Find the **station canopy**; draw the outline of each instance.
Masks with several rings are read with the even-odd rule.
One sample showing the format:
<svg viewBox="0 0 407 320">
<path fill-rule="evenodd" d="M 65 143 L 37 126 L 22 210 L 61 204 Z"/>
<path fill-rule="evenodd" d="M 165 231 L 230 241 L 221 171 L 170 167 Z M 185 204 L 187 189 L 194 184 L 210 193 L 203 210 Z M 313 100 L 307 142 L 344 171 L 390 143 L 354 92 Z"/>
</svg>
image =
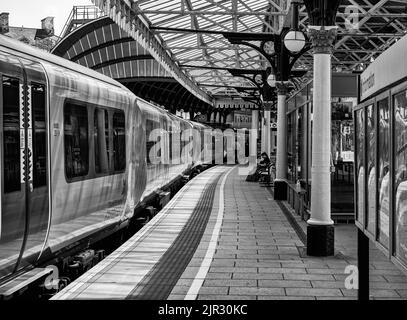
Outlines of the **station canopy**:
<svg viewBox="0 0 407 320">
<path fill-rule="evenodd" d="M 223 34 L 232 32 L 256 34 L 263 33 L 279 34 L 284 24 L 290 16 L 292 5 L 291 0 L 141 0 L 137 1 L 127 0 L 106 1 L 94 0 L 94 4 L 117 23 L 117 15 L 120 10 L 122 15 L 129 11 L 144 24 L 159 46 L 174 62 L 173 68 L 184 75 L 189 82 L 179 83 L 197 98 L 207 97 L 205 103 L 219 99 L 240 97 L 250 95 L 259 96 L 256 85 L 250 79 L 232 75 L 229 69 L 248 70 L 265 70 L 269 65 L 266 59 L 255 49 L 243 44 L 231 44 Z M 407 1 L 373 0 L 343 0 L 340 5 L 336 19 L 338 31 L 332 62 L 333 72 L 362 72 L 378 55 L 407 33 Z M 312 78 L 313 54 L 309 51 L 297 60 L 293 69 L 308 71 L 305 75 L 295 81 L 297 88 Z M 299 29 L 305 33 L 309 23 L 308 16 L 304 4 L 299 2 Z M 156 74 L 161 78 L 170 78 L 171 74 Z M 148 54 L 146 47 L 145 57 L 135 59 L 145 61 Z M 260 41 L 249 41 L 255 45 L 260 46 Z M 133 78 L 133 85 L 138 82 Z"/>
</svg>

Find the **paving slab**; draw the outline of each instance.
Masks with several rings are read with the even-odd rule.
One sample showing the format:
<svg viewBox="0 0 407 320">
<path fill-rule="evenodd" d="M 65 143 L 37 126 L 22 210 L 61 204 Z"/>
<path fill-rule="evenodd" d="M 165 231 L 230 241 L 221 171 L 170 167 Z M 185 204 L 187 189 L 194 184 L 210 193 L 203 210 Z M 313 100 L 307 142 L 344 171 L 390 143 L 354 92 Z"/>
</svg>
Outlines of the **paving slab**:
<svg viewBox="0 0 407 320">
<path fill-rule="evenodd" d="M 237 299 L 280 300 L 357 300 L 357 290 L 345 288 L 345 280 L 349 275 L 344 273 L 347 265 L 357 265 L 356 234 L 356 225 L 335 225 L 335 256 L 325 258 L 304 256 L 300 254 L 305 245 L 298 236 L 295 230 L 280 207 L 281 203 L 286 207 L 306 233 L 306 225 L 284 201 L 278 204 L 268 189 L 260 187 L 258 183 L 246 182 L 244 177 L 238 175 L 237 171 L 229 176 L 225 183 L 224 196 L 225 200 L 223 217 L 214 258 L 197 296 L 198 300 L 211 299 L 233 300 Z M 377 250 L 371 249 L 370 281 L 371 285 L 371 299 L 407 299 L 407 277 L 403 274 Z"/>
</svg>

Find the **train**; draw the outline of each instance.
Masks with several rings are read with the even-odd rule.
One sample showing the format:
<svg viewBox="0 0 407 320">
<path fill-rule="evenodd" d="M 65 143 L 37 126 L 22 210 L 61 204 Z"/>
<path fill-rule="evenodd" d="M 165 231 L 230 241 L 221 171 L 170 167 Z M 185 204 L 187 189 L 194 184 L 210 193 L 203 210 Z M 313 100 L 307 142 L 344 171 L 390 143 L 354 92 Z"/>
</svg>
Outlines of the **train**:
<svg viewBox="0 0 407 320">
<path fill-rule="evenodd" d="M 110 234 L 127 226 L 147 200 L 173 181 L 192 169 L 212 164 L 192 151 L 211 147 L 212 139 L 179 139 L 179 143 L 174 142 L 176 134 L 188 130 L 204 137 L 204 131 L 211 128 L 204 124 L 182 119 L 136 96 L 119 82 L 77 64 L 14 40 L 0 35 L 0 174 L 1 178 L 0 235 L 0 282 L 82 242 L 96 241 L 94 235 L 103 233 Z M 162 130 L 167 133 L 153 142 L 148 138 L 154 130 Z M 150 161 L 150 152 L 171 161 Z"/>
</svg>

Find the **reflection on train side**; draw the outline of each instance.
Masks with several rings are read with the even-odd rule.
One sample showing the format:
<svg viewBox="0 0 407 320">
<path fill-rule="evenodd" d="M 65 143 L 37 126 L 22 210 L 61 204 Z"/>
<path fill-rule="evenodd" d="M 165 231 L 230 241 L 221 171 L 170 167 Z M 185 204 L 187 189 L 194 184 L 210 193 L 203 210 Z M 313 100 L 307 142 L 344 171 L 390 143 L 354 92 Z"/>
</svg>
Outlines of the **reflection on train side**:
<svg viewBox="0 0 407 320">
<path fill-rule="evenodd" d="M 407 260 L 407 181 L 403 181 L 398 185 L 396 193 L 396 237 L 396 251 L 398 256 Z"/>
<path fill-rule="evenodd" d="M 394 136 L 395 140 L 395 198 L 395 238 L 396 255 L 402 260 L 407 261 L 407 169 L 406 165 L 407 155 L 407 101 L 406 97 L 407 91 L 404 91 L 394 96 L 395 134 Z"/>
</svg>

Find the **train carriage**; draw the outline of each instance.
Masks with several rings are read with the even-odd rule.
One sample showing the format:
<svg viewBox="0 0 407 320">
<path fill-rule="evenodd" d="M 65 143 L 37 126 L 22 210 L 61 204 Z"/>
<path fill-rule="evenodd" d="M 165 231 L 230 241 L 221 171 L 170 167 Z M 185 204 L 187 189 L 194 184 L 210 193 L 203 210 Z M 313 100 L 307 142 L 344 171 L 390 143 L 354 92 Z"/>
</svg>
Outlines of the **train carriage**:
<svg viewBox="0 0 407 320">
<path fill-rule="evenodd" d="M 0 235 L 0 279 L 7 277 L 47 257 L 51 257 L 71 246 L 86 241 L 88 246 L 94 235 L 103 232 L 109 234 L 127 225 L 142 202 L 152 194 L 178 177 L 194 164 L 192 156 L 181 159 L 180 153 L 189 142 L 193 150 L 196 142 L 191 139 L 176 141 L 176 132 L 194 128 L 194 123 L 179 118 L 139 98 L 119 83 L 96 72 L 0 35 L 0 174 L 1 178 Z M 151 163 L 149 153 L 152 147 L 149 135 L 154 128 L 165 134 L 160 141 L 162 161 Z"/>
</svg>

